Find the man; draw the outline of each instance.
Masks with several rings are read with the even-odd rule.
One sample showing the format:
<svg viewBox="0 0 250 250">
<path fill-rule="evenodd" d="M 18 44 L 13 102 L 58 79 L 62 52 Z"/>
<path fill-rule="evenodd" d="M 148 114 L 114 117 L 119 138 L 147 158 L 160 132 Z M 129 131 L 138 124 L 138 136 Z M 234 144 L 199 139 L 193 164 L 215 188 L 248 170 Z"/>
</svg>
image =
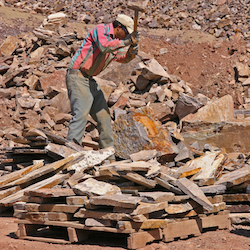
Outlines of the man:
<svg viewBox="0 0 250 250">
<path fill-rule="evenodd" d="M 122 63 L 126 63 L 132 60 L 138 52 L 138 46 L 133 47 L 132 44 L 139 43 L 139 36 L 137 32 L 133 32 L 133 19 L 128 16 L 123 14 L 119 14 L 114 22 L 108 25 L 100 24 L 91 30 L 72 59 L 69 65 L 66 80 L 71 107 L 73 117 L 69 125 L 69 130 L 67 139 L 74 142 L 74 138 L 80 145 L 82 142 L 82 138 L 84 134 L 88 116 L 89 113 L 97 123 L 97 127 L 99 134 L 99 148 L 105 148 L 114 145 L 110 113 L 103 93 L 100 87 L 92 77 L 98 75 L 101 71 L 105 69 L 112 60 Z M 123 48 L 127 46 L 131 46 L 126 53 Z"/>
</svg>

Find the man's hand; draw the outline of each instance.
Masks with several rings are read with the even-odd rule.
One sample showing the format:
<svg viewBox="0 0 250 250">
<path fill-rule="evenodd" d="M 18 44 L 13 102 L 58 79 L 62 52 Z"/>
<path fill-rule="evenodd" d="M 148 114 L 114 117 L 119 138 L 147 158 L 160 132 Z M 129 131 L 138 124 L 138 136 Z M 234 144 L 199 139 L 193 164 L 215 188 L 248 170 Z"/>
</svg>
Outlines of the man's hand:
<svg viewBox="0 0 250 250">
<path fill-rule="evenodd" d="M 125 46 L 134 45 L 138 44 L 140 39 L 139 34 L 139 32 L 135 32 L 135 31 L 133 32 L 127 36 L 124 40 L 124 42 Z"/>
<path fill-rule="evenodd" d="M 127 52 L 127 57 L 128 61 L 129 61 L 135 58 L 138 53 L 139 47 L 137 44 L 136 46 L 130 45 L 130 46 Z"/>
<path fill-rule="evenodd" d="M 137 45 L 135 46 L 131 46 L 131 48 L 130 53 L 134 55 L 137 55 L 139 50 L 139 46 Z"/>
</svg>

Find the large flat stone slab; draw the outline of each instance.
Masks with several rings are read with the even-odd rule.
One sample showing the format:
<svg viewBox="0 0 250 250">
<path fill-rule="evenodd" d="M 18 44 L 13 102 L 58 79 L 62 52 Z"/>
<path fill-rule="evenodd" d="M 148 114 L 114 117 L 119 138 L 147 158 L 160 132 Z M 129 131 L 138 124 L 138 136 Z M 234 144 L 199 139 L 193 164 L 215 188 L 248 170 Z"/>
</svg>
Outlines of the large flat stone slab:
<svg viewBox="0 0 250 250">
<path fill-rule="evenodd" d="M 201 108 L 194 114 L 190 114 L 186 116 L 182 119 L 182 122 L 190 122 L 192 123 L 200 121 L 205 122 L 217 122 L 217 123 L 221 122 L 232 121 L 234 118 L 234 105 L 232 96 L 228 95 L 225 96 L 220 98 L 220 99 L 212 101 L 205 106 Z"/>
<path fill-rule="evenodd" d="M 189 198 L 191 198 L 202 206 L 205 210 L 209 211 L 213 209 L 213 205 L 212 204 L 207 198 L 202 191 L 196 184 L 184 177 L 184 178 L 179 179 L 176 181 L 176 185 L 185 193 L 191 197 Z"/>
<path fill-rule="evenodd" d="M 78 184 L 73 187 L 74 192 L 78 195 L 86 195 L 90 197 L 92 196 L 109 195 L 117 194 L 121 194 L 121 191 L 119 187 L 115 185 L 110 184 L 102 181 L 98 181 L 92 178 L 90 178 L 86 180 L 85 181 Z"/>
<path fill-rule="evenodd" d="M 151 117 L 139 112 L 132 112 L 127 114 L 119 115 L 115 122 L 113 126 L 115 147 L 116 151 L 116 155 L 124 159 L 130 159 L 130 155 L 139 151 L 151 149 L 151 150 L 155 149 L 163 155 L 174 156 L 179 152 L 176 146 L 173 142 L 168 131 L 160 127 Z"/>
</svg>

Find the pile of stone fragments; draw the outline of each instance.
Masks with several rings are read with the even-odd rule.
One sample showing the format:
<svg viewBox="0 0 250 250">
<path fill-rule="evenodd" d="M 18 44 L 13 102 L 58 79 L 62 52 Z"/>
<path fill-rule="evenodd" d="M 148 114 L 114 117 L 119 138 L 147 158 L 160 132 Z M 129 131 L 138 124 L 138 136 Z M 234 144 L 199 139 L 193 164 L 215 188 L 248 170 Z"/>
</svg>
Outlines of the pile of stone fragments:
<svg viewBox="0 0 250 250">
<path fill-rule="evenodd" d="M 84 36 L 81 32 L 69 33 L 62 27 L 67 21 L 66 14 L 58 13 L 48 16 L 40 27 L 35 29 L 33 34 L 23 34 L 17 37 L 8 37 L 0 47 L 1 54 L 0 63 L 1 146 L 0 207 L 1 211 L 14 206 L 14 215 L 17 219 L 18 227 L 17 235 L 24 239 L 41 240 L 41 232 L 58 228 L 63 229 L 66 234 L 63 238 L 45 238 L 44 241 L 62 243 L 77 242 L 87 239 L 89 235 L 98 232 L 105 232 L 125 235 L 128 248 L 135 249 L 155 240 L 172 241 L 173 239 L 199 235 L 208 229 L 229 229 L 229 217 L 233 223 L 249 223 L 249 204 L 250 194 L 246 192 L 250 181 L 250 156 L 239 152 L 249 152 L 248 136 L 250 123 L 247 110 L 234 110 L 233 98 L 229 94 L 221 98 L 210 99 L 200 94 L 194 96 L 189 84 L 175 75 L 171 75 L 153 58 L 141 52 L 129 65 L 110 64 L 110 69 L 95 78 L 103 89 L 113 121 L 115 147 L 98 150 L 98 135 L 95 121 L 89 118 L 82 146 L 66 140 L 68 124 L 71 118 L 70 109 L 65 82 L 66 69 L 71 57 L 75 52 Z M 115 153 L 117 161 L 111 164 L 107 159 Z"/>
<path fill-rule="evenodd" d="M 216 0 L 212 1 L 188 0 L 185 1 L 175 0 L 164 1 L 160 0 L 149 0 L 146 13 L 140 13 L 140 26 L 150 28 L 164 28 L 176 30 L 200 30 L 219 37 L 226 38 L 233 38 L 235 34 L 240 32 L 246 39 L 249 39 L 249 20 L 248 16 L 249 10 L 249 0 Z M 5 6 L 16 7 L 25 12 L 34 13 L 41 13 L 47 15 L 62 11 L 68 15 L 72 19 L 81 22 L 92 24 L 103 22 L 108 23 L 114 19 L 117 14 L 122 13 L 131 15 L 132 17 L 134 13 L 128 9 L 125 2 L 121 0 L 105 1 L 94 0 L 90 1 L 81 1 L 77 0 L 71 1 L 52 1 L 42 0 L 38 2 L 34 1 L 5 0 Z"/>
</svg>

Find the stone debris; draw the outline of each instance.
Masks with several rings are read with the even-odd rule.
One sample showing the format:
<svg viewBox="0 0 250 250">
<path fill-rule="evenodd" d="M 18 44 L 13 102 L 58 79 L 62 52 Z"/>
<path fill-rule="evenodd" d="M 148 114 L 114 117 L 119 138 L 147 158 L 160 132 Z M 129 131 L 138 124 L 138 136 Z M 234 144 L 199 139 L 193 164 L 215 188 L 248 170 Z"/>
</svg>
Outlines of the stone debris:
<svg viewBox="0 0 250 250">
<path fill-rule="evenodd" d="M 83 37 L 76 32 L 68 33 L 64 29 L 70 16 L 74 19 L 79 8 L 88 10 L 86 16 L 79 16 L 83 21 L 91 23 L 112 19 L 112 14 L 104 15 L 103 11 L 95 12 L 96 8 L 105 7 L 108 1 L 81 2 L 75 11 L 72 7 L 57 4 L 53 5 L 52 11 L 65 9 L 65 13 L 51 13 L 39 28 L 35 28 L 33 34 L 23 34 L 17 37 L 8 37 L 0 47 L 0 110 L 0 211 L 13 207 L 18 226 L 17 236 L 24 239 L 35 239 L 34 232 L 41 227 L 46 226 L 65 227 L 68 235 L 65 240 L 53 239 L 55 243 L 72 243 L 87 239 L 91 233 L 96 231 L 125 234 L 129 249 L 136 249 L 156 240 L 171 241 L 175 238 L 183 238 L 193 235 L 197 236 L 209 228 L 229 229 L 229 216 L 233 224 L 249 221 L 249 217 L 241 215 L 249 210 L 250 163 L 248 138 L 250 122 L 247 118 L 248 111 L 234 110 L 233 98 L 229 95 L 211 99 L 201 94 L 194 95 L 191 88 L 193 84 L 187 83 L 175 75 L 171 75 L 152 57 L 142 52 L 130 65 L 114 65 L 111 73 L 108 69 L 94 79 L 102 86 L 111 113 L 115 143 L 114 148 L 98 149 L 97 123 L 90 116 L 81 146 L 66 139 L 68 126 L 71 116 L 65 81 L 67 65 Z M 235 33 L 226 27 L 234 27 L 230 6 L 232 1 L 216 1 L 210 4 L 194 1 L 185 7 L 184 11 L 174 14 L 184 3 L 179 3 L 176 8 L 170 7 L 174 0 L 167 7 L 161 8 L 161 2 L 157 3 L 154 8 L 161 18 L 140 17 L 141 24 L 152 28 L 162 26 L 169 28 L 176 25 L 196 25 L 212 34 L 232 36 Z M 249 70 L 244 64 L 236 64 L 236 68 L 245 86 L 248 86 Z M 43 12 L 48 6 L 41 1 L 35 7 L 26 2 L 18 2 L 25 12 L 28 9 Z M 124 11 L 122 1 L 115 1 L 109 10 L 116 8 L 116 13 Z M 196 20 L 190 17 L 195 10 L 201 16 Z M 113 154 L 117 160 L 111 163 L 108 159 Z M 206 10 L 211 8 L 212 12 L 206 12 L 206 18 L 201 18 Z M 208 20 L 214 24 L 207 27 Z M 232 216 L 229 212 L 240 214 Z M 245 9 L 240 3 L 238 8 Z"/>
<path fill-rule="evenodd" d="M 220 1 L 187 1 L 169 0 L 167 6 L 165 1 L 159 0 L 147 1 L 146 13 L 139 13 L 139 27 L 148 29 L 162 28 L 168 30 L 199 30 L 215 36 L 220 37 L 225 39 L 232 38 L 239 32 L 245 39 L 249 39 L 250 34 L 248 30 L 249 23 L 248 16 L 249 7 L 248 5 L 249 1 L 224 0 Z M 94 24 L 103 22 L 108 23 L 115 19 L 117 14 L 122 13 L 132 16 L 134 15 L 133 11 L 121 0 L 109 1 L 100 1 L 96 0 L 88 1 L 82 1 L 76 0 L 70 4 L 58 2 L 50 2 L 42 0 L 35 4 L 29 1 L 19 1 L 16 3 L 7 0 L 1 4 L 3 5 L 17 8 L 24 12 L 35 13 L 41 13 L 49 16 L 44 23 L 48 29 L 52 26 L 56 26 L 64 21 L 64 16 L 57 14 L 57 12 L 62 12 L 72 19 L 76 21 L 88 24 Z"/>
</svg>

